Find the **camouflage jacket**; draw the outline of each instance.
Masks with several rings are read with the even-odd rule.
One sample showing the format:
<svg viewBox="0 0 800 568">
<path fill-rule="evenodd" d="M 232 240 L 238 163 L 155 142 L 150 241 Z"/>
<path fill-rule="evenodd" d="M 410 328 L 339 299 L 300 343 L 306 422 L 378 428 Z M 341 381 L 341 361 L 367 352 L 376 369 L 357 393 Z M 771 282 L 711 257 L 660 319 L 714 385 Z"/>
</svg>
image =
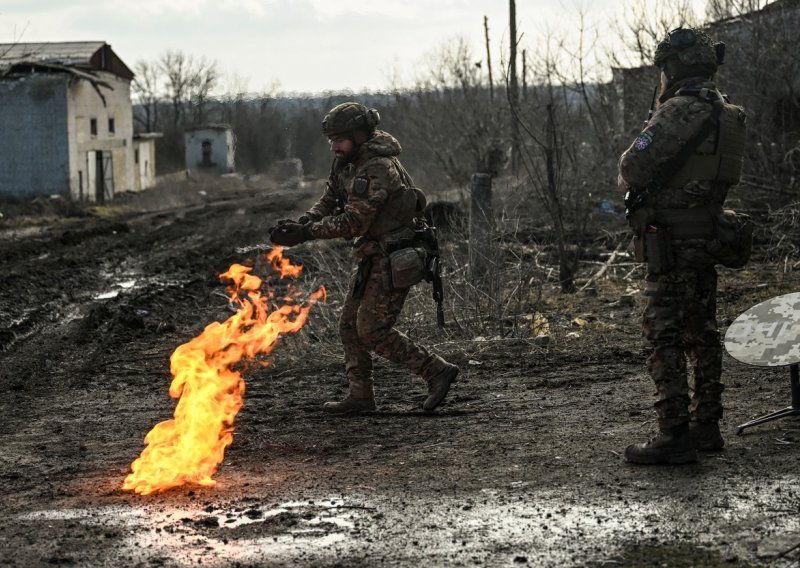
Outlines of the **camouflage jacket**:
<svg viewBox="0 0 800 568">
<path fill-rule="evenodd" d="M 312 220 L 310 231 L 312 236 L 319 239 L 364 237 L 378 242 L 388 233 L 406 227 L 411 227 L 417 212 L 417 197 L 412 181 L 397 158 L 401 151 L 400 143 L 391 134 L 377 130 L 373 137 L 361 145 L 356 154 L 349 162 L 334 161 L 322 196 L 307 214 Z"/>
<path fill-rule="evenodd" d="M 712 104 L 693 96 L 674 96 L 675 91 L 683 87 L 716 89 L 712 82 L 691 78 L 679 82 L 660 97 L 658 107 L 646 126 L 619 159 L 619 188 L 624 192 L 630 188 L 641 189 L 652 179 L 665 163 L 675 156 L 701 128 L 711 114 Z M 664 187 L 650 199 L 649 206 L 655 209 L 679 209 L 724 202 L 729 188 L 727 184 L 711 181 L 701 181 L 693 180 L 679 187 Z M 716 143 L 716 133 L 712 133 L 698 148 L 699 152 L 712 153 Z"/>
</svg>

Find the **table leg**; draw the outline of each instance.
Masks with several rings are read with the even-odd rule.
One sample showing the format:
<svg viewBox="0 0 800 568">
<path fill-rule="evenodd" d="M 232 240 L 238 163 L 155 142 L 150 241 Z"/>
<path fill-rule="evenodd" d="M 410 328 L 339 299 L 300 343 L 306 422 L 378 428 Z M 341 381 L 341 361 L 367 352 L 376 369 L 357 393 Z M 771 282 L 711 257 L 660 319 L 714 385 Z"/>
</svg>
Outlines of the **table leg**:
<svg viewBox="0 0 800 568">
<path fill-rule="evenodd" d="M 736 430 L 736 435 L 741 435 L 746 428 L 785 417 L 796 415 L 800 415 L 800 366 L 797 364 L 790 364 L 791 398 L 792 402 L 791 406 L 755 419 L 738 426 Z"/>
</svg>

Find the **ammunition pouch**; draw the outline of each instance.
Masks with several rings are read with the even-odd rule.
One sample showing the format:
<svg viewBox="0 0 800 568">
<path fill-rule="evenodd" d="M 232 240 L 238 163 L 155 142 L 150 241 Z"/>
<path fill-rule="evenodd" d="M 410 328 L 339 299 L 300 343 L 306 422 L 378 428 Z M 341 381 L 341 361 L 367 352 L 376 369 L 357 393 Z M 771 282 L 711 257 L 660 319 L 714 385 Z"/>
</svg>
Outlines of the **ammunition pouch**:
<svg viewBox="0 0 800 568">
<path fill-rule="evenodd" d="M 438 254 L 434 234 L 429 227 L 425 226 L 419 229 L 405 228 L 390 233 L 384 237 L 383 242 L 384 247 L 389 256 L 389 260 L 392 284 L 394 288 L 407 288 L 424 280 L 432 281 L 431 266 L 433 261 Z M 434 239 L 433 243 L 429 242 L 431 237 Z"/>
<path fill-rule="evenodd" d="M 408 288 L 422 281 L 426 275 L 426 252 L 423 248 L 413 247 L 402 248 L 389 254 L 389 261 L 391 276 L 391 280 L 393 288 L 398 289 Z"/>
<path fill-rule="evenodd" d="M 729 268 L 741 268 L 748 262 L 752 252 L 753 234 L 754 226 L 750 216 L 730 210 L 723 210 L 716 218 L 715 227 L 716 231 L 715 238 L 709 241 L 706 246 L 706 250 L 722 265 Z"/>
</svg>

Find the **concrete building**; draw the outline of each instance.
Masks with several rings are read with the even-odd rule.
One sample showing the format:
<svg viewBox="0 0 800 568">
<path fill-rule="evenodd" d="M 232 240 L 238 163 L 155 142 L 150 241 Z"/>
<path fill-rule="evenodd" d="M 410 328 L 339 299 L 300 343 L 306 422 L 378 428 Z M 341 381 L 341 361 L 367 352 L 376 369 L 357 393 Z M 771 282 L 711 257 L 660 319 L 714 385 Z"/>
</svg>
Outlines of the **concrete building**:
<svg viewBox="0 0 800 568">
<path fill-rule="evenodd" d="M 145 183 L 139 180 L 133 140 L 133 120 L 130 86 L 134 74 L 104 41 L 88 42 L 0 44 L 0 123 L 4 136 L 0 137 L 0 195 L 24 197 L 55 194 L 67 195 L 76 200 L 101 202 L 112 199 L 116 192 L 135 190 L 149 186 L 154 172 L 153 153 L 148 145 Z"/>
<path fill-rule="evenodd" d="M 234 136 L 230 126 L 223 124 L 211 124 L 186 130 L 184 135 L 185 145 L 185 161 L 187 170 L 194 172 L 201 172 L 218 174 L 230 173 L 234 171 Z"/>
</svg>

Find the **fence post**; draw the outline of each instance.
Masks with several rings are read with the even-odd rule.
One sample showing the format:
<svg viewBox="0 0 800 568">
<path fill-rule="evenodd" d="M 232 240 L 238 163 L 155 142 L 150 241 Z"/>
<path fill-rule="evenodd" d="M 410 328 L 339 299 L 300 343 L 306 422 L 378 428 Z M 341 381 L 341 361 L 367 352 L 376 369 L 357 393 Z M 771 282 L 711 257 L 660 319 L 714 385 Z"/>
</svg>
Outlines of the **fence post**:
<svg viewBox="0 0 800 568">
<path fill-rule="evenodd" d="M 477 173 L 472 175 L 471 192 L 471 200 L 469 222 L 469 271 L 470 277 L 473 282 L 484 280 L 487 272 L 494 263 L 490 262 L 493 254 L 492 235 L 494 228 L 494 221 L 492 205 L 492 175 L 487 173 Z"/>
</svg>

